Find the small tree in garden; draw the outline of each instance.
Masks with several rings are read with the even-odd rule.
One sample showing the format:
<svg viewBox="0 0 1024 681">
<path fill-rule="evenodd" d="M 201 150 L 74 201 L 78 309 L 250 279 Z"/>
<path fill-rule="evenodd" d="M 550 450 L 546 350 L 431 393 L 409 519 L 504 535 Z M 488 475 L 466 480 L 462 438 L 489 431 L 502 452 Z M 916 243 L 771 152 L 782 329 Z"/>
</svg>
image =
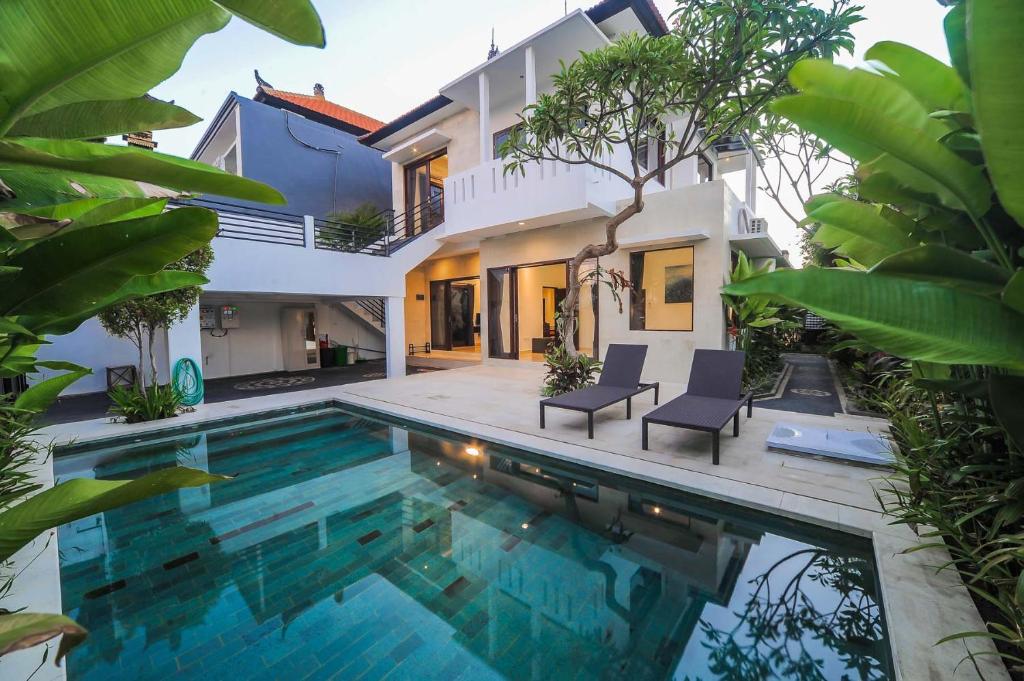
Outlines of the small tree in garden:
<svg viewBox="0 0 1024 681">
<path fill-rule="evenodd" d="M 503 146 L 506 172 L 524 171 L 528 164 L 544 160 L 597 167 L 628 183 L 633 199 L 607 221 L 605 243 L 587 245 L 570 261 L 569 286 L 562 308 L 564 316 L 574 316 L 579 296 L 579 269 L 585 261 L 616 252 L 618 227 L 644 209 L 644 187 L 684 161 L 708 151 L 719 140 L 746 132 L 756 121 L 768 101 L 790 90 L 785 77 L 794 64 L 809 56 L 828 57 L 852 47 L 850 26 L 860 20 L 859 7 L 849 5 L 849 0 L 835 0 L 829 10 L 814 8 L 809 0 L 687 0 L 672 14 L 673 30 L 663 37 L 629 35 L 604 48 L 580 56 L 554 76 L 554 92 L 539 95 L 537 103 L 525 108 L 519 125 Z M 570 334 L 561 338 L 571 356 L 578 354 Z M 626 164 L 613 161 L 615 150 L 625 150 Z"/>
<path fill-rule="evenodd" d="M 147 386 L 145 359 L 147 353 L 149 358 L 149 386 L 157 385 L 157 368 L 154 353 L 155 331 L 160 328 L 167 328 L 183 320 L 197 303 L 202 290 L 200 286 L 189 286 L 174 290 L 134 299 L 104 309 L 98 316 L 103 327 L 112 335 L 129 340 L 136 347 L 138 355 L 137 380 L 140 391 Z M 168 270 L 187 272 L 203 276 L 214 258 L 211 246 L 206 246 L 167 266 Z"/>
</svg>

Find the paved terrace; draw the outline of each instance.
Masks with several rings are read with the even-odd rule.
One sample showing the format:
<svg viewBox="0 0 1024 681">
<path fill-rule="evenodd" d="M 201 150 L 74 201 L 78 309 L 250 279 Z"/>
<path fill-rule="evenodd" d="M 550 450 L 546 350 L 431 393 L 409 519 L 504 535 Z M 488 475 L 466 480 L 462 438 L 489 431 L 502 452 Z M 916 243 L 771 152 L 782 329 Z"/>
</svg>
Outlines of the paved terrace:
<svg viewBox="0 0 1024 681">
<path fill-rule="evenodd" d="M 634 398 L 633 419 L 626 421 L 624 404 L 605 409 L 595 417 L 595 439 L 587 440 L 585 414 L 549 409 L 545 431 L 538 427 L 538 392 L 544 372 L 543 364 L 498 362 L 424 374 L 211 404 L 169 422 L 130 425 L 112 424 L 106 419 L 51 426 L 43 433 L 60 441 L 113 437 L 332 399 L 359 405 L 488 440 L 552 455 L 749 507 L 872 538 L 898 679 L 979 679 L 970 661 L 959 665 L 967 650 L 961 640 L 934 647 L 936 640 L 957 632 L 982 630 L 984 626 L 959 578 L 949 570 L 937 574 L 934 568 L 949 559 L 944 549 L 901 553 L 919 541 L 905 526 L 890 526 L 878 511 L 874 488 L 886 471 L 808 457 L 768 451 L 764 441 L 776 420 L 883 433 L 885 421 L 855 416 L 824 417 L 755 407 L 752 419 L 741 416 L 741 437 L 733 438 L 728 425 L 721 438 L 721 465 L 711 464 L 710 434 L 651 426 L 649 452 L 640 449 L 641 416 L 653 408 L 653 392 Z M 983 655 L 977 660 L 986 680 L 1008 679 L 1002 665 Z M 680 394 L 686 386 L 662 383 L 662 402 Z M 988 654 L 994 649 L 987 640 L 968 639 L 971 650 Z"/>
</svg>

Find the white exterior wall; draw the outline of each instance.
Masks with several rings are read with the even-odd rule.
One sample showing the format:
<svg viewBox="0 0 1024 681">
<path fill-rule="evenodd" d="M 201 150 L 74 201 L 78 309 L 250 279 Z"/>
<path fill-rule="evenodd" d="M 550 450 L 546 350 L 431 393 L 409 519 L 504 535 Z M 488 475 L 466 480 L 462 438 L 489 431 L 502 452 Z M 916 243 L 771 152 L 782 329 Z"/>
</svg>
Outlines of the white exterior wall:
<svg viewBox="0 0 1024 681">
<path fill-rule="evenodd" d="M 643 377 L 652 380 L 686 382 L 694 348 L 720 348 L 725 347 L 725 317 L 719 293 L 729 268 L 730 252 L 723 225 L 734 198 L 721 180 L 680 190 L 661 192 L 646 198 L 644 211 L 619 227 L 619 240 L 643 240 L 645 235 L 655 239 L 667 233 L 678 235 L 674 240 L 635 246 L 625 246 L 600 261 L 603 268 L 620 270 L 629 275 L 629 252 L 694 245 L 694 331 L 646 331 L 629 329 L 628 300 L 624 299 L 624 310 L 620 315 L 617 305 L 605 289 L 600 292 L 600 341 L 603 354 L 609 343 L 641 343 L 649 346 Z M 589 220 L 582 222 L 517 233 L 482 241 L 480 247 L 480 270 L 482 274 L 489 268 L 572 258 L 585 244 L 604 242 L 604 220 Z M 484 355 L 486 359 L 488 321 L 486 313 L 481 318 Z M 483 276 L 481 296 L 486 300 L 487 280 Z M 523 345 L 523 327 L 521 322 L 520 350 L 529 350 L 529 345 Z M 581 345 L 589 345 L 589 339 L 581 338 Z M 687 240 L 683 234 L 694 234 Z"/>
<path fill-rule="evenodd" d="M 51 344 L 41 346 L 37 356 L 42 360 L 59 360 L 70 361 L 92 369 L 93 373 L 84 377 L 65 390 L 62 395 L 70 395 L 106 391 L 106 367 L 129 365 L 138 366 L 138 351 L 130 341 L 111 336 L 103 328 L 97 318 L 86 320 L 77 330 L 70 334 L 50 338 Z M 158 370 L 158 378 L 162 382 L 169 380 L 168 372 L 166 334 L 159 330 L 154 337 L 154 353 Z M 63 372 L 46 370 L 28 378 L 31 385 L 46 378 Z M 147 379 L 150 363 L 146 353 L 145 366 Z"/>
<path fill-rule="evenodd" d="M 317 335 L 327 334 L 330 339 L 340 344 L 378 350 L 384 350 L 384 335 L 373 331 L 334 304 L 293 302 L 241 301 L 210 294 L 203 298 L 202 305 L 234 304 L 239 308 L 240 328 L 226 330 L 227 334 L 223 336 L 224 330 L 205 330 L 201 332 L 202 362 L 204 376 L 210 379 L 284 370 L 281 328 L 281 310 L 285 307 L 308 307 L 317 309 Z M 383 355 L 378 352 L 366 352 L 364 358 L 379 359 Z"/>
</svg>

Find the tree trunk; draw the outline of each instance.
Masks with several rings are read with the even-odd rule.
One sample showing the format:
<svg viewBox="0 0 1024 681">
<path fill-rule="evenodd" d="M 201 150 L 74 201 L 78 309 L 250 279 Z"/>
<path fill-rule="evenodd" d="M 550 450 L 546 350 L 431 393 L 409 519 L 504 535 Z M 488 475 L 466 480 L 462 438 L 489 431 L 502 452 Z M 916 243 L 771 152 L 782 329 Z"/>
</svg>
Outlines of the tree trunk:
<svg viewBox="0 0 1024 681">
<path fill-rule="evenodd" d="M 137 387 L 141 393 L 145 391 L 145 383 L 143 337 L 142 323 L 136 325 L 134 342 L 138 351 L 138 363 L 136 381 Z"/>
<path fill-rule="evenodd" d="M 146 329 L 147 334 L 148 350 L 150 362 L 151 380 L 151 386 L 156 386 L 158 383 L 158 375 L 154 352 L 153 350 L 154 340 L 154 328 L 151 326 L 147 326 Z"/>
<path fill-rule="evenodd" d="M 562 303 L 562 313 L 565 320 L 573 319 L 577 308 L 580 290 L 579 271 L 582 264 L 587 260 L 609 255 L 619 249 L 616 236 L 618 227 L 627 220 L 643 210 L 643 184 L 633 183 L 634 193 L 633 201 L 610 219 L 606 225 L 606 242 L 602 244 L 592 244 L 584 247 L 569 261 L 568 288 L 566 296 Z M 575 359 L 578 355 L 571 330 L 574 324 L 562 324 L 562 342 L 569 355 Z"/>
</svg>

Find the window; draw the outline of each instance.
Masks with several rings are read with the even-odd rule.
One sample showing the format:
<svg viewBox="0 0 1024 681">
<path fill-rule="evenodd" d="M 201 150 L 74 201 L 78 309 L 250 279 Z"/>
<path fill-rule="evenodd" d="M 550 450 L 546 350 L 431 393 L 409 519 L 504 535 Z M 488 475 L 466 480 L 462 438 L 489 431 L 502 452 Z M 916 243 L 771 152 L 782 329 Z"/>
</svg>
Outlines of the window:
<svg viewBox="0 0 1024 681">
<path fill-rule="evenodd" d="M 684 247 L 632 253 L 630 257 L 630 328 L 634 330 L 693 331 L 694 263 L 694 246 Z"/>
<path fill-rule="evenodd" d="M 652 144 L 655 140 L 645 134 L 641 139 L 637 149 L 637 160 L 640 171 L 646 174 L 652 166 L 659 168 L 665 164 L 665 141 L 666 131 L 664 126 L 659 126 L 654 135 L 656 139 L 654 151 L 652 159 Z M 656 176 L 657 181 L 665 187 L 666 174 L 662 169 Z"/>
<path fill-rule="evenodd" d="M 697 163 L 697 167 L 698 183 L 703 183 L 711 181 L 714 179 L 714 170 L 713 166 L 707 157 L 700 153 Z"/>
<path fill-rule="evenodd" d="M 225 154 L 219 157 L 215 160 L 213 165 L 218 168 L 232 174 L 238 175 L 237 145 L 232 145 Z"/>
<path fill-rule="evenodd" d="M 494 159 L 503 158 L 499 152 L 500 147 L 506 142 L 511 135 L 513 131 L 517 129 L 521 124 L 515 124 L 493 134 L 493 143 L 492 156 Z"/>
</svg>

